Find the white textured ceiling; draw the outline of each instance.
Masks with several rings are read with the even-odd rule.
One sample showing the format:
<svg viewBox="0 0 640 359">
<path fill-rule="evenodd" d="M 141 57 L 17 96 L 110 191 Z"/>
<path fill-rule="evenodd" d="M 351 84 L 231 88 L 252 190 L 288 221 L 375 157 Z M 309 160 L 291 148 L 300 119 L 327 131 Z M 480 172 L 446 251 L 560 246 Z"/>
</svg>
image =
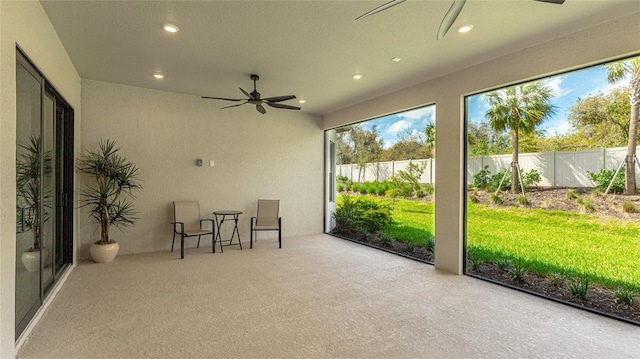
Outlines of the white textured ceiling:
<svg viewBox="0 0 640 359">
<path fill-rule="evenodd" d="M 251 73 L 259 74 L 258 90 L 265 97 L 294 94 L 308 101 L 301 106 L 304 112 L 326 114 L 385 93 L 446 74 L 640 10 L 640 1 L 600 1 L 568 0 L 561 6 L 528 0 L 494 1 L 469 0 L 452 28 L 444 38 L 436 41 L 436 31 L 452 1 L 409 0 L 388 10 L 355 22 L 356 17 L 380 5 L 386 1 L 70 1 L 41 1 L 80 76 L 84 78 L 188 94 L 221 97 L 244 98 L 238 87 L 252 91 Z M 161 30 L 164 23 L 174 23 L 181 29 L 175 35 Z M 457 34 L 456 27 L 471 22 L 475 28 L 468 34 Z M 162 81 L 151 77 L 156 71 L 166 75 Z M 363 78 L 357 81 L 352 79 L 353 73 L 363 73 Z M 396 56 L 403 59 L 397 63 L 390 60 Z M 285 103 L 299 106 L 294 99 Z M 232 103 L 219 101 L 221 107 Z"/>
</svg>

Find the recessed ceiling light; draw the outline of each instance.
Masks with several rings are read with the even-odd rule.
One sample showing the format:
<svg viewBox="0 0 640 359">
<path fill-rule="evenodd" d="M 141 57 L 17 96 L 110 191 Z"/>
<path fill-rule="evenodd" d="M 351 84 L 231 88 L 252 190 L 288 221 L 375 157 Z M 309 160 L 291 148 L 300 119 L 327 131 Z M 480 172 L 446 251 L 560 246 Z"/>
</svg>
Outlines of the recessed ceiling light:
<svg viewBox="0 0 640 359">
<path fill-rule="evenodd" d="M 403 60 L 402 59 L 398 57 L 393 57 L 391 60 L 395 62 L 399 62 Z"/>
<path fill-rule="evenodd" d="M 470 24 L 468 25 L 464 25 L 458 28 L 458 32 L 463 33 L 469 32 L 473 27 L 474 26 Z"/>
<path fill-rule="evenodd" d="M 355 74 L 352 76 L 354 77 L 352 78 L 357 80 L 362 78 L 362 75 L 360 74 Z"/>
<path fill-rule="evenodd" d="M 163 79 L 164 77 L 164 75 L 159 73 L 157 73 L 153 75 L 156 79 Z"/>
<path fill-rule="evenodd" d="M 173 33 L 175 33 L 179 31 L 179 29 L 176 25 L 170 24 L 165 24 L 164 26 L 163 24 L 163 29 L 168 32 Z"/>
<path fill-rule="evenodd" d="M 301 99 L 298 101 L 301 105 L 302 104 L 306 103 L 306 100 L 305 99 Z"/>
</svg>

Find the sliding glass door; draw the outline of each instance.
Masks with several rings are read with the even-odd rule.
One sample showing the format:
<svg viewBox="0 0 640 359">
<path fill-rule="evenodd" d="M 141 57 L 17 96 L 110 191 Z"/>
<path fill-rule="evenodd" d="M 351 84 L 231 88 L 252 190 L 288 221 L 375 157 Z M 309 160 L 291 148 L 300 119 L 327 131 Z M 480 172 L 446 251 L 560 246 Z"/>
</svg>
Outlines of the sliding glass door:
<svg viewBox="0 0 640 359">
<path fill-rule="evenodd" d="M 43 299 L 72 258 L 72 212 L 70 196 L 73 190 L 73 111 L 21 52 L 17 50 L 16 85 L 16 110 L 17 114 L 16 131 L 16 209 L 17 213 L 16 234 L 16 309 L 15 313 L 16 337 L 20 335 L 42 304 Z"/>
</svg>

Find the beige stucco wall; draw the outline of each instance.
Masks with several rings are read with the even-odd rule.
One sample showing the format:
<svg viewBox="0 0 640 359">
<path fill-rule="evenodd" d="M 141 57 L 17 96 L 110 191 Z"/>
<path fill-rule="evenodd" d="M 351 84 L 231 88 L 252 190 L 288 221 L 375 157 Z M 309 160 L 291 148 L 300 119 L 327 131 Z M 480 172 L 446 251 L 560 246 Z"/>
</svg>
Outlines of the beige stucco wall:
<svg viewBox="0 0 640 359">
<path fill-rule="evenodd" d="M 436 102 L 437 130 L 436 151 L 438 158 L 436 169 L 435 222 L 436 248 L 436 268 L 455 273 L 462 273 L 464 196 L 464 109 L 463 96 L 504 85 L 544 76 L 640 52 L 640 13 L 634 13 L 622 18 L 576 33 L 450 74 L 326 115 L 323 119 L 323 128 L 327 129 L 353 122 L 364 120 Z"/>
<path fill-rule="evenodd" d="M 0 178 L 0 358 L 12 358 L 15 353 L 14 335 L 15 277 L 16 240 L 15 229 L 16 218 L 15 209 L 16 194 L 15 189 L 16 117 L 16 73 L 15 50 L 17 44 L 24 51 L 75 110 L 76 118 L 76 133 L 79 137 L 80 109 L 80 78 L 63 47 L 39 2 L 31 1 L 18 2 L 0 1 Z"/>
<path fill-rule="evenodd" d="M 257 198 L 280 199 L 283 222 L 283 237 L 322 232 L 323 201 L 323 132 L 320 128 L 320 118 L 295 111 L 290 111 L 267 108 L 267 115 L 262 115 L 249 105 L 222 110 L 223 103 L 194 96 L 88 80 L 82 80 L 83 121 L 82 142 L 84 147 L 95 148 L 101 138 L 114 139 L 122 148 L 122 153 L 139 167 L 144 189 L 137 195 L 136 206 L 141 216 L 135 226 L 123 233 L 113 229 L 113 237 L 119 240 L 122 254 L 170 249 L 172 234 L 172 200 L 199 200 L 203 216 L 210 217 L 213 210 L 232 209 L 243 211 L 239 224 L 241 238 L 248 249 L 250 215 L 255 215 Z M 96 225 L 83 215 L 80 215 L 80 239 L 82 256 L 86 256 L 88 247 L 97 238 Z M 204 167 L 197 167 L 195 161 L 200 158 L 204 160 Z M 260 238 L 268 238 L 274 232 L 263 232 Z M 187 243 L 193 247 L 197 239 L 189 239 Z M 89 179 L 81 176 L 80 185 Z M 208 166 L 211 160 L 215 161 L 214 167 Z"/>
</svg>

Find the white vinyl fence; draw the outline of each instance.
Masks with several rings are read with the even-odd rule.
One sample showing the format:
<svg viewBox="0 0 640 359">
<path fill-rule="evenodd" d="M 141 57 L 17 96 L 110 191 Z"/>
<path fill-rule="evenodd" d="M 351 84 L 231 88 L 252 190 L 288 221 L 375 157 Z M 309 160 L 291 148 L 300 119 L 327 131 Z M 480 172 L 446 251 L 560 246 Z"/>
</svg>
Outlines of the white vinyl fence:
<svg viewBox="0 0 640 359">
<path fill-rule="evenodd" d="M 593 187 L 597 185 L 588 178 L 588 172 L 598 172 L 602 169 L 615 171 L 624 160 L 626 153 L 626 147 L 602 148 L 595 150 L 530 153 L 519 153 L 519 164 L 522 171 L 527 172 L 535 168 L 543 180 L 538 184 L 542 186 L 563 187 Z M 345 176 L 355 182 L 376 181 L 382 181 L 387 180 L 400 170 L 404 170 L 410 162 L 420 165 L 426 164 L 425 170 L 420 180 L 424 184 L 435 184 L 435 158 L 425 159 L 381 162 L 367 163 L 363 169 L 356 164 L 350 164 L 336 165 L 336 174 Z M 469 157 L 467 163 L 467 183 L 472 183 L 474 175 L 488 165 L 489 174 L 495 174 L 510 166 L 511 160 L 511 154 L 489 156 Z M 640 171 L 636 164 L 636 181 L 640 184 Z"/>
</svg>

